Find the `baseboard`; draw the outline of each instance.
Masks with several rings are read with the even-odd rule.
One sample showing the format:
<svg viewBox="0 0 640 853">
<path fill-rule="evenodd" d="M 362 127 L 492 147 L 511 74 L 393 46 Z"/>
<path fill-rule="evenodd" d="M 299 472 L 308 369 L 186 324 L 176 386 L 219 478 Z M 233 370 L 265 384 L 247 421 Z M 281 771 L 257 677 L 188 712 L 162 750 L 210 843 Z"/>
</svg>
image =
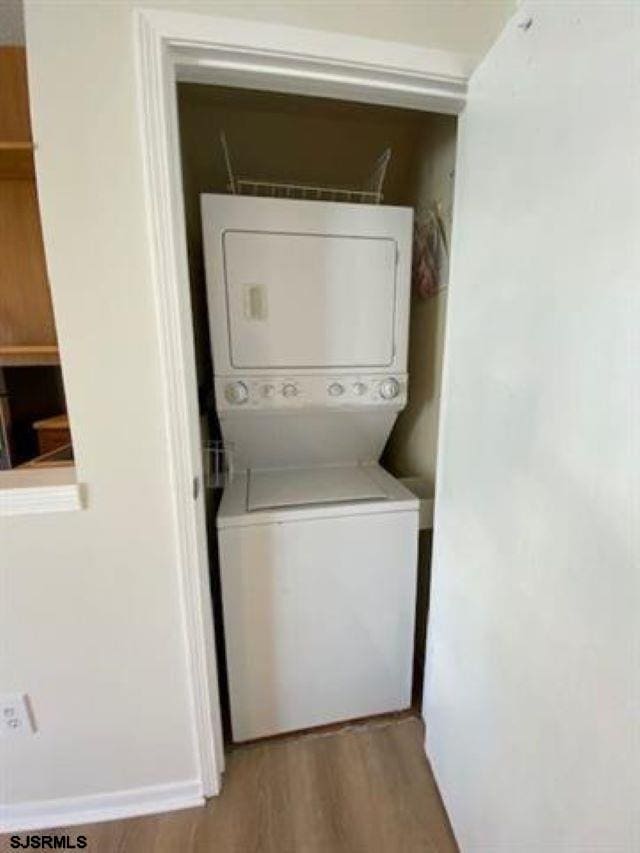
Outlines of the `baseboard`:
<svg viewBox="0 0 640 853">
<path fill-rule="evenodd" d="M 446 814 L 451 832 L 455 839 L 459 850 L 463 849 L 460 844 L 452 822 L 449 804 L 445 797 L 440 781 L 438 769 L 429 754 L 428 745 L 428 735 L 425 719 L 425 734 L 423 742 L 424 752 L 432 774 L 441 801 Z"/>
<path fill-rule="evenodd" d="M 0 807 L 0 832 L 19 832 L 101 822 L 203 806 L 205 801 L 200 780 L 153 786 L 79 797 L 27 802 Z"/>
</svg>

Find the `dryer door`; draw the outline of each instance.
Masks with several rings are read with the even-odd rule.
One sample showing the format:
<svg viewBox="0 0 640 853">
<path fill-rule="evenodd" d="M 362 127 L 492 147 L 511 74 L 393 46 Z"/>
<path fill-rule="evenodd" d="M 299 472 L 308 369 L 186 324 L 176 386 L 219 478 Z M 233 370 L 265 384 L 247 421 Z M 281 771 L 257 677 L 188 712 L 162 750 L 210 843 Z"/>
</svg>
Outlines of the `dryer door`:
<svg viewBox="0 0 640 853">
<path fill-rule="evenodd" d="M 223 236 L 225 280 L 229 326 L 231 364 L 237 368 L 254 369 L 267 368 L 290 369 L 296 368 L 383 367 L 392 364 L 394 353 L 396 262 L 396 241 L 386 238 L 228 230 Z"/>
</svg>

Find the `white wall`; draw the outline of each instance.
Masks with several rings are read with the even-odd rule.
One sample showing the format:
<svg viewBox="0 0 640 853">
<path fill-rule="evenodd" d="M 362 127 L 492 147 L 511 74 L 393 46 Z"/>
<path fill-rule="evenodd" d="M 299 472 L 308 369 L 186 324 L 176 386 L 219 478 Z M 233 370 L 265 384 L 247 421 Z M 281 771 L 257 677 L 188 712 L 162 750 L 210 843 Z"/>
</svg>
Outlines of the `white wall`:
<svg viewBox="0 0 640 853">
<path fill-rule="evenodd" d="M 640 19 L 636 3 L 525 4 L 476 74 L 461 129 L 437 499 L 434 566 L 425 697 L 429 752 L 458 838 L 464 851 L 637 851 L 640 847 L 640 743 L 637 732 L 640 701 L 640 410 L 638 389 L 640 293 L 640 79 L 637 72 Z M 516 26 L 529 16 L 533 19 L 528 31 Z"/>
<path fill-rule="evenodd" d="M 3 742 L 0 800 L 11 805 L 161 784 L 182 783 L 197 777 L 176 573 L 164 431 L 161 422 L 161 383 L 142 192 L 141 163 L 134 91 L 131 4 L 33 0 L 27 4 L 27 43 L 43 224 L 79 475 L 87 487 L 88 509 L 81 513 L 16 518 L 2 522 L 1 553 L 2 690 L 29 692 L 40 728 L 36 737 Z M 397 13 L 373 4 L 365 11 L 351 6 L 348 24 L 353 31 L 399 38 L 410 30 L 415 40 L 430 44 L 430 28 L 407 7 Z M 301 4 L 295 7 L 299 23 L 339 29 L 347 4 L 317 7 Z M 452 34 L 450 7 L 433 6 L 430 21 L 449 20 L 443 31 Z M 200 4 L 198 10 L 219 10 L 217 3 Z"/>
</svg>

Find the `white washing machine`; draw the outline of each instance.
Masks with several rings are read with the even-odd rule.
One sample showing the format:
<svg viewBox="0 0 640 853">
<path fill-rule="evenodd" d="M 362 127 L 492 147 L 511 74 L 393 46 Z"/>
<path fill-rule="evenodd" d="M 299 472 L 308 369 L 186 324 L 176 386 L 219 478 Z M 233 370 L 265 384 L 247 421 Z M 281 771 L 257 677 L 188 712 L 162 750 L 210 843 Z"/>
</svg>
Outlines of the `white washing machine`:
<svg viewBox="0 0 640 853">
<path fill-rule="evenodd" d="M 416 576 L 417 500 L 379 465 L 251 472 L 235 479 L 223 498 L 218 521 L 225 629 L 233 735 L 239 741 L 407 708 L 410 704 Z"/>
<path fill-rule="evenodd" d="M 203 231 L 218 414 L 225 443 L 233 443 L 237 475 L 223 495 L 217 519 L 233 739 L 240 741 L 406 708 L 410 705 L 415 600 L 418 500 L 377 464 L 398 412 L 405 406 L 412 210 L 401 208 L 212 195 L 202 196 Z"/>
</svg>

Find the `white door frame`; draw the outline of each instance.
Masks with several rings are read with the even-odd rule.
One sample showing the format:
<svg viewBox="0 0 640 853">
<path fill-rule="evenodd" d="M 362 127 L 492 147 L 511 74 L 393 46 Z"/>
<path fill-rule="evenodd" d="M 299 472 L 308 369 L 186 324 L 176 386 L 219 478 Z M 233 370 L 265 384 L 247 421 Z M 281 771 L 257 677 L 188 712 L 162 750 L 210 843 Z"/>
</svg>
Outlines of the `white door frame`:
<svg viewBox="0 0 640 853">
<path fill-rule="evenodd" d="M 164 392 L 167 450 L 172 479 L 179 576 L 189 672 L 193 723 L 197 740 L 203 796 L 219 793 L 224 762 L 212 613 L 209 586 L 199 422 L 179 146 L 176 79 L 314 95 L 413 108 L 431 112 L 457 114 L 463 109 L 472 64 L 466 56 L 409 45 L 291 27 L 166 10 L 134 9 L 137 82 L 147 212 Z"/>
</svg>

